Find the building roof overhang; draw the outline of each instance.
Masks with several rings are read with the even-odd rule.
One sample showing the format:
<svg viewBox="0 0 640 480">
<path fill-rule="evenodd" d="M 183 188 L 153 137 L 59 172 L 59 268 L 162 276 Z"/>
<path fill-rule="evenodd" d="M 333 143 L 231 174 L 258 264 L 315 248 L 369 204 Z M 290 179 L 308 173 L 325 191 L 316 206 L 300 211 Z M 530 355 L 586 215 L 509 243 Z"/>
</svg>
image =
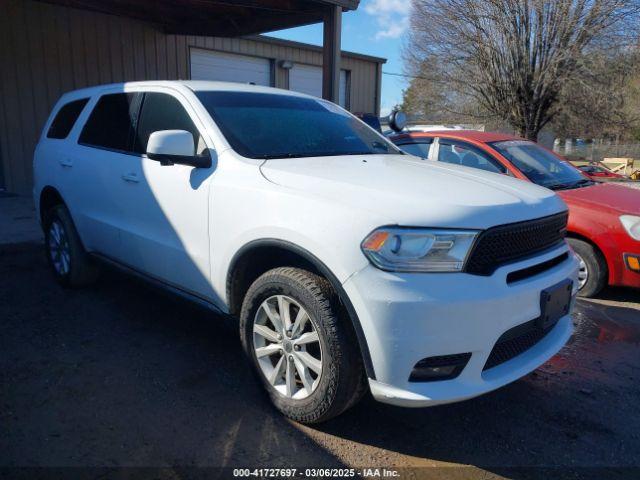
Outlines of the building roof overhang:
<svg viewBox="0 0 640 480">
<path fill-rule="evenodd" d="M 331 8 L 340 7 L 344 10 L 356 10 L 360 0 L 41 0 L 46 2 L 140 20 L 157 25 L 167 34 L 202 35 L 229 37 L 256 34 L 322 22 Z"/>
</svg>

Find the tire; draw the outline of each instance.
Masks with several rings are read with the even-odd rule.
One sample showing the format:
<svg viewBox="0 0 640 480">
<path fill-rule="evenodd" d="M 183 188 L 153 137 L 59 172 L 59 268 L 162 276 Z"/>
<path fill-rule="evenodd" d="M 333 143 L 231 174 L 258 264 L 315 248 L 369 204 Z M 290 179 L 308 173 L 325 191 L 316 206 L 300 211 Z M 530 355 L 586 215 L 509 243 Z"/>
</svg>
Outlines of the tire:
<svg viewBox="0 0 640 480">
<path fill-rule="evenodd" d="M 581 262 L 581 274 L 586 274 L 586 281 L 579 290 L 578 295 L 582 297 L 589 298 L 596 296 L 607 284 L 608 271 L 605 259 L 598 249 L 589 243 L 584 241 L 572 238 L 568 238 L 567 240 Z"/>
<path fill-rule="evenodd" d="M 56 205 L 45 213 L 43 222 L 45 241 L 45 253 L 54 276 L 62 286 L 72 288 L 80 288 L 94 283 L 99 275 L 99 269 L 91 259 L 85 250 L 82 244 L 69 212 L 64 205 Z M 63 247 L 56 250 L 56 245 Z"/>
<path fill-rule="evenodd" d="M 307 424 L 320 423 L 340 414 L 359 400 L 365 391 L 366 379 L 362 359 L 355 334 L 337 295 L 327 280 L 310 272 L 298 268 L 284 267 L 270 270 L 258 278 L 250 287 L 243 301 L 240 318 L 240 330 L 242 345 L 250 362 L 276 408 L 290 419 Z M 255 332 L 256 325 L 270 327 L 269 337 L 280 330 L 280 340 L 268 340 L 260 334 Z M 280 328 L 275 324 L 282 320 L 282 305 L 287 305 L 283 310 L 289 312 L 293 327 L 287 333 L 286 326 Z M 310 368 L 300 371 L 309 363 L 307 354 L 312 356 L 321 366 L 321 371 L 318 375 Z M 311 339 L 315 332 L 319 341 L 298 345 L 292 345 L 305 335 Z M 294 317 L 306 318 L 303 333 L 296 331 Z M 277 352 L 259 357 L 257 349 L 266 347 Z M 288 367 L 292 372 L 291 388 L 287 384 Z M 301 310 L 307 313 L 306 317 L 300 314 Z M 268 375 L 277 380 L 268 381 Z M 307 382 L 302 382 L 303 374 Z"/>
</svg>

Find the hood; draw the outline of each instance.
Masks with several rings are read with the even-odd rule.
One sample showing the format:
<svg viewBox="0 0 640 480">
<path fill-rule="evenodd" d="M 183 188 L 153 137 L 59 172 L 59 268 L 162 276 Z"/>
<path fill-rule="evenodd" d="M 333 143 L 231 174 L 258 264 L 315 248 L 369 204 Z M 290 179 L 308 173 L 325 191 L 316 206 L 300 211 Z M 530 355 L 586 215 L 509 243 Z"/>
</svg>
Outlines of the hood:
<svg viewBox="0 0 640 480">
<path fill-rule="evenodd" d="M 362 156 L 321 157 L 266 160 L 260 168 L 266 179 L 281 186 L 299 191 L 301 195 L 315 195 L 336 203 L 339 207 L 356 209 L 378 215 L 384 223 L 408 226 L 421 226 L 482 229 L 497 225 L 542 217 L 566 210 L 566 205 L 551 191 L 530 183 L 506 176 L 460 166 L 420 159 L 407 155 L 368 155 Z"/>
<path fill-rule="evenodd" d="M 599 183 L 591 186 L 575 189 L 558 191 L 557 193 L 564 199 L 569 206 L 573 205 L 587 207 L 594 209 L 613 211 L 623 214 L 640 215 L 640 189 L 637 189 L 614 183 Z"/>
</svg>

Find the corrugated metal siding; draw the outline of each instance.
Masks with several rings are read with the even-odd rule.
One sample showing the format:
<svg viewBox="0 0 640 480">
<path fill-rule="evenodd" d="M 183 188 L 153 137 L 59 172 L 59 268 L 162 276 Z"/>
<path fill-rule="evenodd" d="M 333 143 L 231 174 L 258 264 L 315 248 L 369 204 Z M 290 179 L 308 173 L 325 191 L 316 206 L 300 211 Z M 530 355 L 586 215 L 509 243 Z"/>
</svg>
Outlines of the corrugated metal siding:
<svg viewBox="0 0 640 480">
<path fill-rule="evenodd" d="M 4 180 L 8 190 L 27 193 L 32 184 L 32 154 L 42 127 L 52 107 L 62 93 L 87 86 L 115 82 L 151 79 L 189 79 L 189 48 L 195 47 L 263 57 L 274 60 L 274 85 L 283 89 L 288 87 L 288 72 L 279 66 L 281 59 L 312 65 L 322 65 L 322 54 L 314 50 L 275 44 L 255 39 L 166 35 L 148 24 L 134 20 L 28 0 L 0 0 L 0 134 L 0 159 L 3 163 Z M 378 112 L 379 105 L 378 78 L 379 74 L 376 62 L 345 56 L 341 68 L 351 71 L 350 107 L 352 111 Z"/>
</svg>

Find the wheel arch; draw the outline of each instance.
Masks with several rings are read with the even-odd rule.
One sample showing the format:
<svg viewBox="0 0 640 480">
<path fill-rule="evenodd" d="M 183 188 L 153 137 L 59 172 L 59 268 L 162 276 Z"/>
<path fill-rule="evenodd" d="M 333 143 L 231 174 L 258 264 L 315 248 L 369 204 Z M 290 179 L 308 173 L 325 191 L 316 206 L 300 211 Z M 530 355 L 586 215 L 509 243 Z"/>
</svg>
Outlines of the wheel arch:
<svg viewBox="0 0 640 480">
<path fill-rule="evenodd" d="M 287 266 L 306 269 L 327 279 L 335 290 L 348 315 L 356 335 L 366 372 L 369 378 L 376 379 L 370 354 L 363 330 L 355 309 L 341 283 L 333 273 L 323 262 L 310 252 L 300 246 L 284 240 L 276 239 L 262 239 L 250 242 L 242 247 L 234 256 L 228 268 L 226 282 L 226 294 L 229 311 L 232 315 L 238 315 L 245 295 L 250 286 L 260 275 L 273 268 Z"/>
<path fill-rule="evenodd" d="M 61 205 L 66 208 L 76 229 L 82 245 L 85 249 L 85 240 L 82 233 L 77 228 L 75 219 L 72 211 L 62 195 L 58 189 L 50 185 L 46 185 L 40 192 L 38 204 L 39 214 L 39 218 L 42 228 L 45 229 L 45 215 L 49 209 L 57 205 Z"/>
<path fill-rule="evenodd" d="M 614 266 L 611 263 L 603 248 L 590 238 L 580 233 L 573 231 L 567 231 L 566 238 L 571 238 L 582 241 L 594 247 L 604 260 L 607 267 L 607 275 L 608 283 L 611 283 L 612 279 L 613 271 Z"/>
<path fill-rule="evenodd" d="M 47 211 L 54 206 L 60 204 L 66 207 L 66 203 L 63 198 L 59 191 L 54 187 L 50 185 L 46 185 L 40 192 L 38 205 L 41 224 L 45 225 L 44 224 L 44 217 Z"/>
</svg>

